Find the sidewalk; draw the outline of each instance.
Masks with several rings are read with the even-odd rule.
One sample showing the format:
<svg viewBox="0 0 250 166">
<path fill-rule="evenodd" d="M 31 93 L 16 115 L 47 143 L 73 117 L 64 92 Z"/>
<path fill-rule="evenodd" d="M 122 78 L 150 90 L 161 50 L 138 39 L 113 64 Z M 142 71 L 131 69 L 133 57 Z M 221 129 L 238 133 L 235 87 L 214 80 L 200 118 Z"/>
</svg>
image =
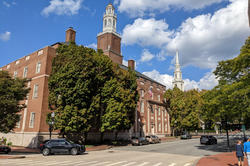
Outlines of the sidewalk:
<svg viewBox="0 0 250 166">
<path fill-rule="evenodd" d="M 227 153 L 222 153 L 215 155 L 213 155 L 201 158 L 198 162 L 196 166 L 237 166 L 238 160 L 237 160 L 235 152 L 229 152 Z M 244 166 L 247 166 L 247 160 L 245 157 L 244 162 Z"/>
</svg>

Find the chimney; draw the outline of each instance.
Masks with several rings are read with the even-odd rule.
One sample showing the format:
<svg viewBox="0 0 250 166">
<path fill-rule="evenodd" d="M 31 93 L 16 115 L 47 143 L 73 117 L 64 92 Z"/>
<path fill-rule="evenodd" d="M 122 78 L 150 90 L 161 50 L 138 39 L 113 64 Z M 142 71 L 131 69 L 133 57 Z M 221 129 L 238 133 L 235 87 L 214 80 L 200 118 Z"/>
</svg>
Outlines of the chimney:
<svg viewBox="0 0 250 166">
<path fill-rule="evenodd" d="M 133 60 L 128 60 L 128 67 L 132 69 L 133 70 L 135 70 L 135 61 Z"/>
<path fill-rule="evenodd" d="M 75 42 L 76 31 L 71 27 L 69 27 L 66 31 L 66 42 L 70 42 L 71 41 Z"/>
</svg>

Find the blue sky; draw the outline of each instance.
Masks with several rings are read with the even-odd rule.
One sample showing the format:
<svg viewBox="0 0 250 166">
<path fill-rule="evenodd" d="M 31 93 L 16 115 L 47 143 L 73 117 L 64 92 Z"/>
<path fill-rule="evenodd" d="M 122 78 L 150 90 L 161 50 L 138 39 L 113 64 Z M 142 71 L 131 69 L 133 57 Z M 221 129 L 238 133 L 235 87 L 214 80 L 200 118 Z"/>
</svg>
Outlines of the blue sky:
<svg viewBox="0 0 250 166">
<path fill-rule="evenodd" d="M 96 35 L 102 31 L 102 17 L 106 6 L 110 1 L 114 4 L 118 18 L 117 23 L 117 32 L 121 34 L 122 38 L 122 52 L 125 61 L 131 59 L 136 60 L 137 64 L 136 69 L 141 72 L 164 84 L 168 87 L 171 87 L 172 77 L 174 70 L 174 58 L 176 50 L 179 50 L 180 60 L 182 67 L 182 72 L 185 85 L 185 89 L 196 88 L 205 89 L 209 89 L 218 84 L 212 72 L 215 68 L 218 61 L 232 58 L 238 55 L 241 47 L 250 33 L 248 25 L 247 10 L 247 0 L 141 0 L 56 0 L 0 0 L 0 66 L 3 66 L 13 61 L 48 45 L 65 40 L 65 31 L 68 27 L 72 27 L 77 31 L 76 42 L 81 45 L 96 47 Z"/>
</svg>

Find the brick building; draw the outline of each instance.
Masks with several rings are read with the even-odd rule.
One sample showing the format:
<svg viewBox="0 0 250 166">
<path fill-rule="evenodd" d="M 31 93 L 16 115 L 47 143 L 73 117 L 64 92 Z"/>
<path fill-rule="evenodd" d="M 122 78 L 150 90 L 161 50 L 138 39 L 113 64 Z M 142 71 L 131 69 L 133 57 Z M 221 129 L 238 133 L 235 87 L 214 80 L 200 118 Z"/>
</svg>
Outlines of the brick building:
<svg viewBox="0 0 250 166">
<path fill-rule="evenodd" d="M 13 132 L 6 134 L 0 133 L 0 137 L 4 136 L 14 143 L 14 145 L 19 145 L 23 146 L 36 147 L 40 141 L 49 138 L 49 127 L 46 123 L 46 117 L 50 110 L 48 108 L 48 78 L 51 72 L 52 64 L 52 60 L 56 55 L 56 48 L 63 43 L 59 42 L 52 45 L 42 48 L 5 66 L 1 67 L 0 70 L 8 71 L 14 77 L 28 78 L 29 80 L 28 85 L 31 89 L 26 101 L 22 101 L 28 106 L 20 112 L 21 118 Z M 121 134 L 120 137 L 127 137 L 143 135 L 154 134 L 161 136 L 170 135 L 169 116 L 164 107 L 163 100 L 163 95 L 166 89 L 165 86 L 150 78 L 136 71 L 138 88 L 138 91 L 140 95 L 140 99 L 135 114 L 136 118 L 134 126 L 129 132 L 130 133 Z M 97 45 L 98 49 L 102 49 L 105 55 L 106 55 L 115 63 L 119 64 L 121 68 L 128 70 L 129 67 L 134 70 L 135 68 L 135 63 L 132 59 L 128 61 L 128 67 L 122 64 L 123 58 L 121 54 L 121 36 L 116 31 L 117 17 L 113 5 L 109 4 L 106 8 L 106 12 L 103 18 L 103 32 L 99 33 L 97 37 Z M 69 28 L 66 32 L 66 43 L 70 41 L 75 41 L 76 33 L 73 28 Z M 54 137 L 58 135 L 54 132 Z"/>
</svg>

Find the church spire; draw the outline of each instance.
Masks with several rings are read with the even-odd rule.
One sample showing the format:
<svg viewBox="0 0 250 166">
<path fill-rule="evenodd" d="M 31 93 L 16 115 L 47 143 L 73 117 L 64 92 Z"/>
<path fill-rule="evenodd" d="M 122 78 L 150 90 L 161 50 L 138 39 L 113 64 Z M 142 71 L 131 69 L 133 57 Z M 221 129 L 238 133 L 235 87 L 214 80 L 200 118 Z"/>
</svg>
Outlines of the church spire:
<svg viewBox="0 0 250 166">
<path fill-rule="evenodd" d="M 176 55 L 175 60 L 176 64 L 175 62 L 175 68 L 174 77 L 173 84 L 174 88 L 176 85 L 180 90 L 184 91 L 184 81 L 182 79 L 182 75 L 180 66 L 179 61 L 179 55 L 178 51 L 176 51 Z"/>
</svg>

